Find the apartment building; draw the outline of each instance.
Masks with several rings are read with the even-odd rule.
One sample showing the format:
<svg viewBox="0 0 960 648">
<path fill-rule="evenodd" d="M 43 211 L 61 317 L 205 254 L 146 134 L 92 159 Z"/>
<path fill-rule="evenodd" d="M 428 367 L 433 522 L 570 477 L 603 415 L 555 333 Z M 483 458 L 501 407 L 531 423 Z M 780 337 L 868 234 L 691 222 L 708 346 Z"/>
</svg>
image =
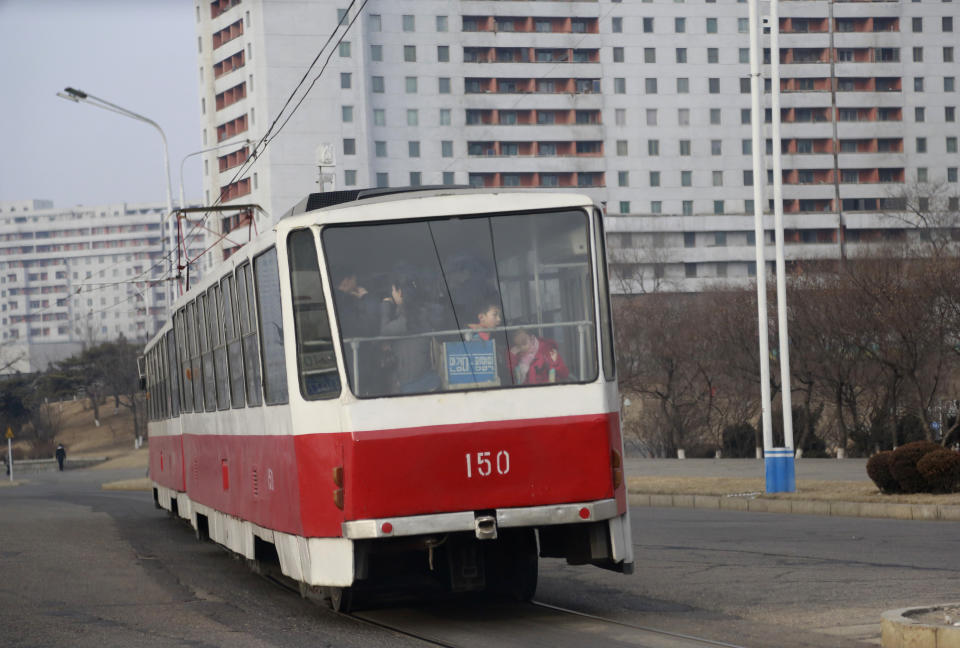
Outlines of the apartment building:
<svg viewBox="0 0 960 648">
<path fill-rule="evenodd" d="M 86 345 L 115 339 L 121 335 L 130 340 L 147 340 L 163 322 L 169 305 L 170 283 L 164 279 L 171 273 L 161 242 L 161 221 L 167 212 L 164 204 L 115 204 L 58 208 L 45 199 L 0 202 L 0 366 L 9 371 L 31 372 L 45 369 L 49 363 L 71 356 Z M 190 241 L 191 256 L 199 255 L 204 248 L 205 236 L 199 230 Z M 167 230 L 175 229 L 175 220 L 166 220 Z"/>
<path fill-rule="evenodd" d="M 202 0 L 196 5 L 205 144 L 225 147 L 204 160 L 206 200 L 263 205 L 268 223 L 329 177 L 336 188 L 452 183 L 488 187 L 572 188 L 605 203 L 615 290 L 628 293 L 654 289 L 697 290 L 716 284 L 743 284 L 755 276 L 748 5 L 741 0 L 571 0 L 368 0 L 360 16 L 350 12 L 348 0 L 280 4 L 264 0 Z M 901 218 L 904 191 L 935 193 L 956 208 L 958 155 L 957 100 L 957 3 L 939 0 L 909 1 L 782 0 L 779 5 L 784 203 L 787 259 L 796 261 L 838 258 L 866 245 L 914 236 Z M 236 176 L 250 145 L 266 133 L 299 80 L 337 24 L 344 40 L 322 54 L 309 82 L 330 53 L 329 66 L 294 116 L 246 174 Z M 771 182 L 769 36 L 764 36 L 766 182 Z"/>
</svg>

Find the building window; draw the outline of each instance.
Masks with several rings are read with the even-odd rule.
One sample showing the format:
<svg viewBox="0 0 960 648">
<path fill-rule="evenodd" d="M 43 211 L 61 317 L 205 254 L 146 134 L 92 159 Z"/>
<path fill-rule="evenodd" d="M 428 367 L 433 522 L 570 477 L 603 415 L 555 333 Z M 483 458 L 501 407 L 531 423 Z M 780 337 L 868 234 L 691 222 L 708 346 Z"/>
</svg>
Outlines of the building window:
<svg viewBox="0 0 960 648">
<path fill-rule="evenodd" d="M 716 215 L 720 215 L 724 214 L 724 200 L 713 200 L 713 213 Z"/>
<path fill-rule="evenodd" d="M 387 143 L 384 141 L 375 141 L 375 156 L 379 158 L 383 158 L 387 157 Z"/>
<path fill-rule="evenodd" d="M 353 121 L 353 106 L 342 106 L 342 121 L 345 123 L 349 123 Z"/>
<path fill-rule="evenodd" d="M 709 93 L 714 94 L 718 94 L 720 91 L 720 78 L 708 78 L 708 87 Z"/>
<path fill-rule="evenodd" d="M 371 91 L 374 93 L 383 93 L 385 90 L 385 86 L 384 77 L 380 76 L 373 76 L 371 79 Z"/>
<path fill-rule="evenodd" d="M 340 74 L 341 89 L 351 89 L 351 72 L 344 72 Z"/>
<path fill-rule="evenodd" d="M 945 122 L 955 122 L 955 112 L 956 108 L 953 106 L 946 106 L 944 110 L 945 112 Z"/>
<path fill-rule="evenodd" d="M 723 186 L 723 170 L 714 170 L 712 173 L 712 180 L 713 186 Z"/>
<path fill-rule="evenodd" d="M 611 28 L 613 33 L 622 33 L 623 29 L 623 24 L 622 17 L 613 17 L 611 21 Z"/>
<path fill-rule="evenodd" d="M 352 155 L 356 154 L 356 140 L 353 138 L 343 138 L 343 151 L 344 155 Z"/>
<path fill-rule="evenodd" d="M 743 186 L 753 186 L 753 170 L 743 170 Z"/>
<path fill-rule="evenodd" d="M 912 27 L 912 32 L 918 33 L 923 31 L 922 24 L 922 17 L 913 17 L 911 21 Z"/>
<path fill-rule="evenodd" d="M 945 144 L 947 153 L 958 153 L 958 138 L 954 136 L 949 136 L 951 137 L 946 137 Z"/>
<path fill-rule="evenodd" d="M 684 17 L 676 17 L 675 20 L 675 33 L 684 33 L 686 25 Z"/>
<path fill-rule="evenodd" d="M 378 172 L 376 175 L 376 186 L 379 188 L 384 188 L 389 186 L 388 177 L 388 173 L 384 172 Z"/>
<path fill-rule="evenodd" d="M 657 94 L 657 78 L 645 78 L 645 90 L 647 94 Z"/>
<path fill-rule="evenodd" d="M 451 83 L 450 78 L 446 77 L 438 77 L 438 94 L 451 94 Z"/>
<path fill-rule="evenodd" d="M 919 106 L 915 108 L 915 122 L 921 122 L 925 121 L 925 108 Z"/>
<path fill-rule="evenodd" d="M 692 186 L 692 170 L 681 170 L 681 186 L 688 187 Z"/>
<path fill-rule="evenodd" d="M 415 16 L 411 15 L 402 15 L 402 28 L 404 32 L 415 32 Z"/>
<path fill-rule="evenodd" d="M 947 181 L 953 183 L 958 182 L 958 167 L 947 167 Z"/>
<path fill-rule="evenodd" d="M 442 173 L 442 183 L 445 185 L 451 185 L 455 183 L 455 179 L 454 172 L 446 172 L 446 171 Z"/>
<path fill-rule="evenodd" d="M 693 200 L 683 200 L 682 203 L 682 215 L 687 216 L 693 216 Z"/>
<path fill-rule="evenodd" d="M 445 45 L 438 45 L 437 48 L 437 56 L 438 62 L 449 62 L 449 46 Z"/>
<path fill-rule="evenodd" d="M 345 186 L 355 186 L 357 183 L 357 170 L 344 170 L 344 182 Z"/>
<path fill-rule="evenodd" d="M 943 63 L 950 63 L 954 62 L 954 48 L 951 46 L 943 46 Z"/>
<path fill-rule="evenodd" d="M 914 92 L 924 92 L 924 77 L 914 77 Z"/>
<path fill-rule="evenodd" d="M 662 214 L 662 201 L 656 200 L 651 202 L 650 209 L 651 214 Z"/>
<path fill-rule="evenodd" d="M 916 153 L 927 153 L 927 142 L 925 137 L 916 137 Z"/>
<path fill-rule="evenodd" d="M 412 158 L 420 158 L 420 141 L 408 141 L 408 156 Z"/>
<path fill-rule="evenodd" d="M 403 57 L 405 62 L 417 62 L 416 51 L 416 45 L 403 45 Z"/>
<path fill-rule="evenodd" d="M 342 41 L 339 45 L 339 56 L 342 58 L 347 58 L 351 57 L 351 43 L 348 41 Z"/>
<path fill-rule="evenodd" d="M 680 142 L 680 155 L 685 156 L 690 155 L 690 140 L 682 139 Z"/>
<path fill-rule="evenodd" d="M 706 20 L 706 32 L 712 34 L 717 33 L 717 19 L 708 17 Z"/>
<path fill-rule="evenodd" d="M 644 17 L 642 20 L 642 27 L 644 33 L 652 33 L 654 30 L 654 18 L 650 17 Z"/>
<path fill-rule="evenodd" d="M 625 187 L 629 186 L 629 171 L 618 171 L 618 186 Z"/>
<path fill-rule="evenodd" d="M 923 47 L 912 47 L 913 62 L 923 62 Z"/>
<path fill-rule="evenodd" d="M 685 94 L 689 93 L 689 79 L 687 78 L 681 77 L 676 79 L 677 87 L 677 94 Z"/>
<path fill-rule="evenodd" d="M 445 15 L 436 15 L 436 32 L 448 32 L 448 17 Z"/>
<path fill-rule="evenodd" d="M 946 33 L 953 31 L 953 17 L 949 16 L 943 16 L 942 19 L 942 31 Z"/>
<path fill-rule="evenodd" d="M 690 123 L 690 108 L 678 108 L 678 125 L 683 126 L 688 126 Z"/>
<path fill-rule="evenodd" d="M 709 121 L 711 125 L 721 125 L 721 108 L 711 108 L 709 114 Z"/>
<path fill-rule="evenodd" d="M 418 109 L 407 109 L 407 126 L 418 126 Z"/>
<path fill-rule="evenodd" d="M 737 21 L 738 33 L 749 33 L 749 18 L 738 18 Z"/>
<path fill-rule="evenodd" d="M 955 77 L 944 77 L 944 92 L 953 92 L 955 88 Z"/>
<path fill-rule="evenodd" d="M 382 22 L 381 15 L 377 14 L 369 14 L 369 28 L 371 32 L 380 32 L 382 29 Z"/>
<path fill-rule="evenodd" d="M 687 62 L 687 48 L 676 48 L 675 55 L 676 63 L 682 64 Z"/>
<path fill-rule="evenodd" d="M 421 186 L 422 180 L 421 172 L 417 171 L 410 171 L 409 174 L 409 186 Z"/>
<path fill-rule="evenodd" d="M 418 89 L 417 77 L 413 76 L 405 77 L 405 89 L 406 93 L 411 94 L 416 94 Z"/>
<path fill-rule="evenodd" d="M 707 62 L 710 64 L 715 64 L 719 62 L 719 48 L 707 48 Z"/>
<path fill-rule="evenodd" d="M 447 158 L 453 157 L 453 141 L 445 140 L 441 142 L 441 153 L 442 157 Z"/>
<path fill-rule="evenodd" d="M 626 90 L 625 86 L 626 84 L 625 78 L 618 77 L 614 79 L 614 88 L 615 94 L 625 94 Z"/>
<path fill-rule="evenodd" d="M 649 48 L 644 48 L 644 63 L 656 63 L 656 49 L 651 47 L 647 47 Z"/>
<path fill-rule="evenodd" d="M 630 211 L 630 201 L 619 201 L 619 213 L 624 214 L 628 214 Z"/>
<path fill-rule="evenodd" d="M 615 121 L 616 125 L 621 126 L 626 125 L 626 110 L 622 108 L 616 108 L 615 111 Z"/>
<path fill-rule="evenodd" d="M 373 109 L 374 125 L 376 126 L 385 126 L 385 109 Z"/>
<path fill-rule="evenodd" d="M 649 171 L 649 183 L 651 187 L 660 187 L 660 171 Z"/>
<path fill-rule="evenodd" d="M 648 147 L 648 155 L 653 156 L 659 156 L 659 152 L 660 148 L 658 139 L 651 139 L 647 141 Z"/>
<path fill-rule="evenodd" d="M 722 155 L 722 141 L 715 139 L 711 141 L 711 154 L 716 156 Z"/>
<path fill-rule="evenodd" d="M 375 62 L 379 62 L 383 60 L 382 49 L 382 45 L 372 44 L 371 47 L 371 60 Z"/>
<path fill-rule="evenodd" d="M 653 108 L 647 108 L 646 111 L 646 124 L 649 126 L 656 126 L 658 121 L 658 113 L 657 109 Z"/>
<path fill-rule="evenodd" d="M 613 62 L 624 62 L 624 47 L 613 47 Z"/>
<path fill-rule="evenodd" d="M 628 156 L 628 144 L 627 140 L 617 140 L 616 145 L 617 156 Z"/>
</svg>

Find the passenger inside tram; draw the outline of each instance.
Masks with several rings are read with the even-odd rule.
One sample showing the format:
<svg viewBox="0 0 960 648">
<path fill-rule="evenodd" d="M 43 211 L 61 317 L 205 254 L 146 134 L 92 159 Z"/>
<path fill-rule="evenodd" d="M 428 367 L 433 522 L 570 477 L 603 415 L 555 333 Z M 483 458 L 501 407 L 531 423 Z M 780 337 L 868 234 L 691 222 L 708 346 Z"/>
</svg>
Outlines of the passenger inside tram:
<svg viewBox="0 0 960 648">
<path fill-rule="evenodd" d="M 514 380 L 516 384 L 545 384 L 565 381 L 569 376 L 569 371 L 560 354 L 556 342 L 546 338 L 540 338 L 527 329 L 522 328 L 513 332 L 511 337 L 512 345 L 510 349 L 510 365 Z"/>
</svg>

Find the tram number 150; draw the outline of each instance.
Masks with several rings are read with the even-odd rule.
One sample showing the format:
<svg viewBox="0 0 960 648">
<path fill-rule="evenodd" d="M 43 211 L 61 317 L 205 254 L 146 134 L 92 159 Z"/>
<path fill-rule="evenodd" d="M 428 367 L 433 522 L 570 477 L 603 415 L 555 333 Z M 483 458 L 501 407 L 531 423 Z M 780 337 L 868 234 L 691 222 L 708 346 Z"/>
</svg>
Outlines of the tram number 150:
<svg viewBox="0 0 960 648">
<path fill-rule="evenodd" d="M 475 474 L 480 477 L 486 477 L 491 475 L 495 470 L 498 475 L 506 475 L 510 469 L 510 454 L 505 450 L 501 450 L 494 455 L 491 451 L 478 452 L 474 453 L 466 453 L 465 457 L 466 461 L 466 473 L 468 478 L 472 478 Z"/>
</svg>

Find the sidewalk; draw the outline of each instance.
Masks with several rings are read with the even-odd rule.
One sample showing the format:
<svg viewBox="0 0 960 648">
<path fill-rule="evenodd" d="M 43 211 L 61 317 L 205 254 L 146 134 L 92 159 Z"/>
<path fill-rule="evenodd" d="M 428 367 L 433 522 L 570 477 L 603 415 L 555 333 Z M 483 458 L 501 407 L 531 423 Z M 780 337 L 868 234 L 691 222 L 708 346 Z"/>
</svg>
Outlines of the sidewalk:
<svg viewBox="0 0 960 648">
<path fill-rule="evenodd" d="M 765 472 L 763 459 L 660 459 L 626 458 L 625 465 L 629 488 L 629 502 L 634 506 L 700 508 L 740 511 L 919 520 L 960 521 L 960 505 L 943 503 L 913 503 L 874 501 L 848 501 L 804 497 L 803 493 L 764 494 Z M 870 487 L 871 483 L 865 469 L 866 459 L 812 459 L 802 458 L 795 461 L 796 480 L 825 482 L 855 482 Z M 696 492 L 696 486 L 681 493 L 645 492 L 642 484 L 637 484 L 642 478 L 689 479 L 691 484 L 703 483 L 703 479 L 750 480 L 757 485 L 755 490 L 717 495 L 715 487 L 702 494 Z"/>
</svg>

